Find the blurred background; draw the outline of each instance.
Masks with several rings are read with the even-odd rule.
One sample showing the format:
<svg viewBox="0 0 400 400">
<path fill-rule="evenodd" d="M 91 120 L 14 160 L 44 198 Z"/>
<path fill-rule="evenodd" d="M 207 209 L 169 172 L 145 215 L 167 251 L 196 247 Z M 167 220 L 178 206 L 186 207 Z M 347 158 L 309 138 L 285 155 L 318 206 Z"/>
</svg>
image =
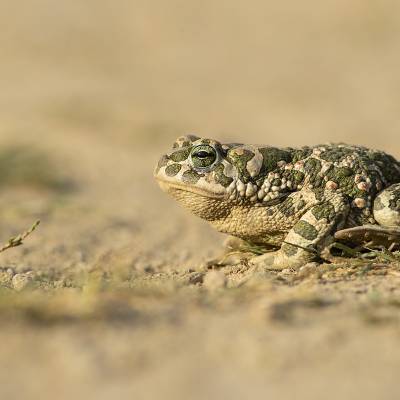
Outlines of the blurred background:
<svg viewBox="0 0 400 400">
<path fill-rule="evenodd" d="M 42 225 L 23 247 L 1 254 L 1 279 L 12 294 L 19 288 L 16 273 L 29 282 L 29 274 L 37 274 L 44 292 L 59 288 L 66 293 L 80 293 L 69 275 L 98 269 L 112 269 L 120 265 L 138 274 L 156 276 L 176 269 L 184 274 L 217 252 L 223 237 L 184 211 L 157 188 L 151 174 L 159 156 L 169 149 L 175 138 L 188 132 L 225 141 L 295 146 L 328 142 L 345 142 L 380 148 L 400 158 L 400 2 L 392 0 L 261 1 L 105 0 L 0 0 L 0 137 L 1 235 L 3 242 L 41 218 Z M 115 327 L 104 309 L 95 317 L 77 300 L 66 300 L 49 309 L 40 302 L 34 313 L 29 305 L 36 304 L 30 297 L 1 305 L 0 317 L 6 321 L 0 333 L 2 340 L 0 387 L 4 398 L 66 398 L 70 395 L 99 399 L 137 394 L 151 398 L 209 398 L 214 395 L 240 398 L 265 394 L 265 376 L 271 396 L 290 394 L 285 373 L 300 386 L 318 370 L 321 382 L 334 381 L 358 396 L 361 384 L 365 398 L 395 394 L 390 341 L 380 347 L 382 336 L 375 331 L 355 340 L 362 328 L 352 319 L 334 326 L 312 325 L 309 330 L 295 326 L 282 340 L 262 318 L 226 312 L 221 323 L 215 314 L 208 315 L 195 307 L 181 310 L 181 298 L 169 300 L 167 311 L 158 303 L 156 316 L 175 316 L 164 325 L 135 324 L 134 334 L 130 324 Z M 383 379 L 380 387 L 364 380 L 376 355 L 389 369 L 373 371 Z M 341 368 L 360 356 L 364 364 L 352 383 Z M 242 321 L 246 331 L 226 344 L 225 339 Z M 83 313 L 83 324 L 64 324 L 73 313 Z M 333 331 L 346 338 L 347 353 L 338 352 L 344 342 L 335 342 Z M 313 388 L 315 396 L 327 395 L 322 384 Z M 104 322 L 93 325 L 85 319 L 88 315 Z M 399 333 L 390 325 L 387 334 L 394 338 Z M 193 305 L 192 291 L 188 289 L 189 303 Z M 61 308 L 62 323 L 55 317 Z M 198 364 L 191 367 L 191 354 Z M 362 344 L 372 350 L 369 357 Z"/>
</svg>

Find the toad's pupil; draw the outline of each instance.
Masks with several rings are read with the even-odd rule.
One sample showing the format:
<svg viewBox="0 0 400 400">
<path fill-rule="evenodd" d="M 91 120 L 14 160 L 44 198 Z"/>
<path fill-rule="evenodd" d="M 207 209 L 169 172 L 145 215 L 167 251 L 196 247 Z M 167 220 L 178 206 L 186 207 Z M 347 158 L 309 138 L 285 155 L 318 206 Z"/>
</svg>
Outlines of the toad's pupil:
<svg viewBox="0 0 400 400">
<path fill-rule="evenodd" d="M 210 156 L 211 155 L 207 152 L 205 151 L 201 151 L 197 153 L 196 152 L 196 156 L 199 158 L 206 158 Z"/>
</svg>

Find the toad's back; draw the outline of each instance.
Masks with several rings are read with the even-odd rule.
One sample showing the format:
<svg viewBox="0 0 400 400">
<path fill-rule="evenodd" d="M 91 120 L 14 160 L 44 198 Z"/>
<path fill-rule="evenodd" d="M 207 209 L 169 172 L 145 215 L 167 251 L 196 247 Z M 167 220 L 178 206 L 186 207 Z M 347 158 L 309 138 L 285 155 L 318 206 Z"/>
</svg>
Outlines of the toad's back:
<svg viewBox="0 0 400 400">
<path fill-rule="evenodd" d="M 326 189 L 338 191 L 347 195 L 358 223 L 368 222 L 375 223 L 372 214 L 373 201 L 378 193 L 395 183 L 400 183 L 400 163 L 393 157 L 381 151 L 369 149 L 364 147 L 341 144 L 330 144 L 298 149 L 286 149 L 292 155 L 292 159 L 284 168 L 297 171 L 286 175 L 297 176 L 299 183 L 297 190 L 305 188 L 314 189 Z"/>
</svg>

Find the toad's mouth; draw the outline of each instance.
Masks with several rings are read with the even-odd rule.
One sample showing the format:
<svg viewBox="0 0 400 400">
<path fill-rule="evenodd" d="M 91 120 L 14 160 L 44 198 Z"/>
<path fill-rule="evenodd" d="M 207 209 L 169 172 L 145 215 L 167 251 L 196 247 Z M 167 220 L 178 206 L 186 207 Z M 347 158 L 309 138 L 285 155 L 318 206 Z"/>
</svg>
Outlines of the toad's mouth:
<svg viewBox="0 0 400 400">
<path fill-rule="evenodd" d="M 161 189 L 165 192 L 172 195 L 177 191 L 189 192 L 198 195 L 205 197 L 216 199 L 223 199 L 226 195 L 222 193 L 220 194 L 212 192 L 204 188 L 199 187 L 190 185 L 186 183 L 172 182 L 161 177 L 155 177 Z"/>
</svg>

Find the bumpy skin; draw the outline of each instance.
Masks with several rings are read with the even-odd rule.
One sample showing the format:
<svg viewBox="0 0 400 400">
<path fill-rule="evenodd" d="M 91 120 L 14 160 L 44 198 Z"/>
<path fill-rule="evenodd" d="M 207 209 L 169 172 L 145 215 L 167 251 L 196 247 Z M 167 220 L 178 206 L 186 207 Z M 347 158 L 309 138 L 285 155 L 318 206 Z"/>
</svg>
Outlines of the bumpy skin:
<svg viewBox="0 0 400 400">
<path fill-rule="evenodd" d="M 208 221 L 219 231 L 245 240 L 250 243 L 268 245 L 281 249 L 256 258 L 254 262 L 277 268 L 298 267 L 311 260 L 328 245 L 332 242 L 334 233 L 339 229 L 366 224 L 393 226 L 400 226 L 400 163 L 391 156 L 380 151 L 343 144 L 331 144 L 297 148 L 278 148 L 266 146 L 235 144 L 223 144 L 211 139 L 205 139 L 190 135 L 178 138 L 171 152 L 162 156 L 155 170 L 155 176 L 162 188 L 196 215 Z"/>
</svg>

